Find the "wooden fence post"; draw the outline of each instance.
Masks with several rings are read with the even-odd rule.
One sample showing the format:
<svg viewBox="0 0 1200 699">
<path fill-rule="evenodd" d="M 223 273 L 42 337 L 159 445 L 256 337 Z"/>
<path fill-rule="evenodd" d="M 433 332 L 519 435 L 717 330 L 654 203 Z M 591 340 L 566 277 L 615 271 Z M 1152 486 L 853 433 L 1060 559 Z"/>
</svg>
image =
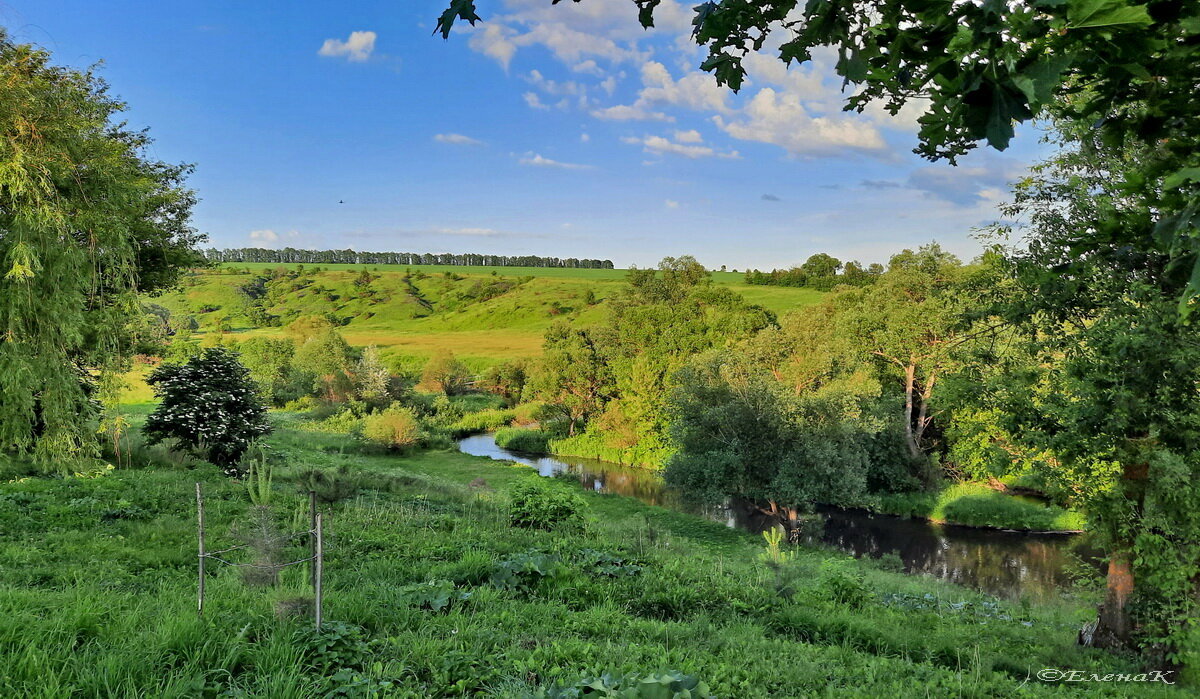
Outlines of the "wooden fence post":
<svg viewBox="0 0 1200 699">
<path fill-rule="evenodd" d="M 316 556 L 317 503 L 317 500 L 315 491 L 309 490 L 310 526 L 310 532 L 308 536 L 309 550 L 310 556 L 313 560 L 310 566 L 310 583 L 314 592 L 317 585 L 317 577 L 315 560 Z"/>
<path fill-rule="evenodd" d="M 197 612 L 201 617 L 204 609 L 205 589 L 205 560 L 206 556 L 205 543 L 205 529 L 203 496 L 200 482 L 195 482 L 195 488 L 197 507 L 198 533 L 198 588 Z"/>
<path fill-rule="evenodd" d="M 322 515 L 318 512 L 315 518 L 315 551 L 314 566 L 315 582 L 314 586 L 315 610 L 315 623 L 316 629 L 319 633 L 322 627 L 323 605 L 323 548 Z"/>
</svg>

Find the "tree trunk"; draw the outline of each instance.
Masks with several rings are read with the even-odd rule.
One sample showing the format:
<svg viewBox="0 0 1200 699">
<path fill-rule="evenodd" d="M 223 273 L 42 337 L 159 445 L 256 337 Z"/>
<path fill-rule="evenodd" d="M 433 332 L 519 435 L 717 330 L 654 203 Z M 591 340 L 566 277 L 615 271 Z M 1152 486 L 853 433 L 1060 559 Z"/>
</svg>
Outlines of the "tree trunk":
<svg viewBox="0 0 1200 699">
<path fill-rule="evenodd" d="M 921 451 L 917 442 L 913 421 L 915 382 L 915 365 L 910 363 L 904 366 L 905 374 L 905 417 L 904 422 L 906 442 L 911 456 L 915 459 L 921 457 Z"/>
<path fill-rule="evenodd" d="M 1099 608 L 1099 616 L 1091 644 L 1097 647 L 1117 649 L 1126 648 L 1131 644 L 1133 626 L 1128 607 L 1128 601 L 1135 588 L 1135 583 L 1129 554 L 1123 551 L 1111 553 L 1108 567 L 1106 596 Z"/>
<path fill-rule="evenodd" d="M 1132 647 L 1134 626 L 1127 603 L 1135 590 L 1135 579 L 1132 567 L 1132 552 L 1129 542 L 1119 541 L 1113 544 L 1109 559 L 1105 599 L 1098 608 L 1099 615 L 1091 645 L 1104 648 L 1120 649 Z M 1134 505 L 1135 517 L 1142 517 L 1145 483 L 1149 475 L 1149 464 L 1145 463 L 1126 464 L 1120 484 L 1125 496 Z"/>
</svg>

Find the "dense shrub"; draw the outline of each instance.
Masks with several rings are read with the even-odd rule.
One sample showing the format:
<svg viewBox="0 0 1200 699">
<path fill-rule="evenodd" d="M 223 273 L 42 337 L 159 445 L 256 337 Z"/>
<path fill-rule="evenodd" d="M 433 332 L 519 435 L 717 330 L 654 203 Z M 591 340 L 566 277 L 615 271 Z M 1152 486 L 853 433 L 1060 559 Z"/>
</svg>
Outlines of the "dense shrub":
<svg viewBox="0 0 1200 699">
<path fill-rule="evenodd" d="M 393 406 L 385 410 L 366 416 L 363 420 L 363 437 L 371 442 L 392 449 L 401 450 L 415 447 L 420 443 L 422 434 L 420 424 L 414 412 L 407 407 Z"/>
<path fill-rule="evenodd" d="M 583 524 L 586 505 L 582 497 L 568 487 L 548 479 L 530 478 L 514 486 L 509 493 L 509 519 L 512 526 L 548 530 L 559 528 L 579 528 Z"/>
<path fill-rule="evenodd" d="M 439 350 L 429 361 L 424 368 L 421 375 L 421 386 L 428 390 L 440 392 L 450 396 L 465 393 L 469 388 L 472 376 L 468 368 L 456 358 L 453 352 L 449 350 Z"/>
<path fill-rule="evenodd" d="M 514 451 L 536 454 L 549 453 L 548 437 L 544 432 L 521 428 L 508 428 L 497 431 L 495 437 L 496 444 L 502 448 Z"/>
<path fill-rule="evenodd" d="M 871 596 L 860 569 L 852 560 L 835 558 L 823 561 L 820 567 L 819 588 L 832 602 L 854 609 L 858 609 L 866 605 Z"/>
<path fill-rule="evenodd" d="M 236 353 L 220 346 L 207 349 L 184 364 L 162 364 L 146 379 L 162 402 L 147 419 L 143 431 L 151 445 L 167 438 L 174 438 L 185 447 L 232 472 L 237 472 L 237 462 L 252 441 L 271 432 L 264 405 L 261 401 L 248 370 L 239 361 Z"/>
</svg>

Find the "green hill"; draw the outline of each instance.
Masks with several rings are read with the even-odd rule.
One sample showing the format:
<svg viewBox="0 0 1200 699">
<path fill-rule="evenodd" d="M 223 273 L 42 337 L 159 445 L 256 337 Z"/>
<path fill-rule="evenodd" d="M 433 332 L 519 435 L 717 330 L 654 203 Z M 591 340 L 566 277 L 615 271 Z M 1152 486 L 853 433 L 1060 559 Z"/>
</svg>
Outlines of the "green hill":
<svg viewBox="0 0 1200 699">
<path fill-rule="evenodd" d="M 438 349 L 448 348 L 473 366 L 480 367 L 507 359 L 539 355 L 544 330 L 557 319 L 585 325 L 600 321 L 606 312 L 605 300 L 622 286 L 627 270 L 501 267 L 346 265 L 283 265 L 263 263 L 237 263 L 198 272 L 187 280 L 181 290 L 149 301 L 167 308 L 174 318 L 196 317 L 201 335 L 216 332 L 223 322 L 235 338 L 283 334 L 282 326 L 304 315 L 328 315 L 341 326 L 341 332 L 353 346 L 377 345 L 388 362 L 398 365 L 428 356 Z M 741 274 L 713 272 L 714 282 L 734 289 L 749 301 L 779 313 L 820 300 L 822 293 L 809 289 L 745 285 Z M 253 322 L 246 308 L 257 304 L 273 319 L 267 328 Z M 371 274 L 369 283 L 363 284 L 362 272 Z"/>
</svg>

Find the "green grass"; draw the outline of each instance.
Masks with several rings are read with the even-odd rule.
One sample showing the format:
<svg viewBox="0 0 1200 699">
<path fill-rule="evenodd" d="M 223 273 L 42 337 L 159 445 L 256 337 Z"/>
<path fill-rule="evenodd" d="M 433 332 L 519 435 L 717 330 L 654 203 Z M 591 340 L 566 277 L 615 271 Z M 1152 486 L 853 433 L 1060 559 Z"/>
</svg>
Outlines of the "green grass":
<svg viewBox="0 0 1200 699">
<path fill-rule="evenodd" d="M 904 493 L 881 496 L 878 510 L 885 513 L 931 520 L 935 522 L 1004 529 L 1039 531 L 1082 531 L 1086 525 L 1085 517 L 1080 512 L 1070 511 L 1025 497 L 1011 495 L 996 490 L 983 483 L 965 482 L 952 484 L 937 492 Z"/>
<path fill-rule="evenodd" d="M 271 504 L 280 526 L 304 528 L 303 497 L 296 481 L 312 469 L 355 481 L 354 496 L 326 507 L 329 534 L 325 607 L 330 626 L 315 638 L 304 619 L 276 618 L 275 603 L 307 594 L 302 567 L 287 568 L 278 588 L 248 588 L 234 569 L 215 565 L 208 569 L 206 615 L 195 615 L 195 481 L 204 482 L 210 550 L 236 544 L 230 528 L 248 513 L 247 491 L 208 465 L 123 469 L 92 479 L 32 478 L 0 484 L 0 695 L 28 697 L 97 696 L 375 696 L 465 696 L 522 696 L 583 675 L 643 673 L 669 668 L 702 679 L 717 697 L 1125 695 L 1120 683 L 1043 684 L 1028 676 L 1045 666 L 1103 673 L 1133 671 L 1132 661 L 1074 645 L 1075 630 L 1092 614 L 1087 604 L 1065 598 L 1048 603 L 1008 604 L 929 579 L 884 572 L 864 561 L 847 564 L 868 590 L 864 606 L 849 606 L 832 596 L 824 562 L 837 554 L 804 547 L 779 576 L 759 560 L 761 538 L 620 496 L 583 492 L 589 521 L 583 533 L 533 531 L 508 527 L 504 492 L 517 482 L 536 477 L 530 469 L 451 452 L 421 452 L 403 458 L 374 452 L 343 435 L 297 432 L 281 414 L 281 427 L 270 441 L 284 462 L 276 471 Z M 558 559 L 517 589 L 501 589 L 487 582 L 501 563 L 538 551 Z M 436 613 L 414 604 L 410 584 L 440 581 L 469 596 Z M 592 560 L 626 560 L 637 572 L 603 574 Z M 1137 686 L 1139 696 L 1176 696 L 1163 686 Z"/>
<path fill-rule="evenodd" d="M 496 444 L 502 448 L 530 454 L 544 454 L 549 452 L 549 439 L 546 433 L 538 430 L 523 428 L 514 428 L 510 427 L 498 430 L 495 435 Z"/>
</svg>

